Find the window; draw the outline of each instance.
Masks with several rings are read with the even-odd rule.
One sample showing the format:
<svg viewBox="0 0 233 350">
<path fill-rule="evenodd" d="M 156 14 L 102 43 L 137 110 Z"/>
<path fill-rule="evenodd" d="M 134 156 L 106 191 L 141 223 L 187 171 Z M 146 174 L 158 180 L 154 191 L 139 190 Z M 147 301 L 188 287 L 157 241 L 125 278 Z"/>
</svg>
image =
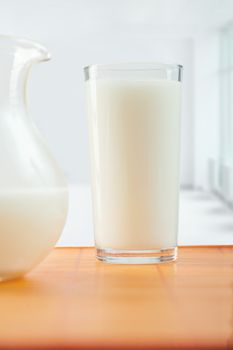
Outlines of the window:
<svg viewBox="0 0 233 350">
<path fill-rule="evenodd" d="M 233 23 L 230 25 L 221 32 L 220 39 L 220 56 L 219 85 L 220 109 L 219 113 L 220 123 L 220 144 L 219 155 L 220 161 L 224 163 L 225 165 L 229 164 L 233 165 Z"/>
</svg>

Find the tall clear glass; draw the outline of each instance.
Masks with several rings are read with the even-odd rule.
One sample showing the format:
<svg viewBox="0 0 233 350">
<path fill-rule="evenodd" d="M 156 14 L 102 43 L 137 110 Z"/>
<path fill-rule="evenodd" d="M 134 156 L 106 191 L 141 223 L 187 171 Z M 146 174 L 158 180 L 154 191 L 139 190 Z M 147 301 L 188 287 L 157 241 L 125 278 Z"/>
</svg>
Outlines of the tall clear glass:
<svg viewBox="0 0 233 350">
<path fill-rule="evenodd" d="M 86 84 L 92 175 L 92 188 L 95 240 L 98 260 L 112 263 L 157 263 L 175 260 L 177 253 L 177 238 L 179 183 L 180 123 L 181 99 L 181 80 L 182 66 L 156 63 L 129 63 L 127 64 L 93 65 L 84 68 Z"/>
</svg>

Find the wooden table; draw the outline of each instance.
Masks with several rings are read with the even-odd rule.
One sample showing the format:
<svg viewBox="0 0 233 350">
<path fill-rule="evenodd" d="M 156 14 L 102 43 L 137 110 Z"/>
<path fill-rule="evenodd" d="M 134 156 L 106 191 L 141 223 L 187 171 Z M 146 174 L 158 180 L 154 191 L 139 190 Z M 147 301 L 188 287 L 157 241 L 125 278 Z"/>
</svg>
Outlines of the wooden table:
<svg viewBox="0 0 233 350">
<path fill-rule="evenodd" d="M 54 250 L 45 261 L 23 279 L 0 283 L 0 349 L 79 349 L 136 349 L 229 349 L 233 348 L 233 246 L 226 247 L 185 247 L 179 249 L 179 258 L 177 262 L 158 265 L 106 265 L 95 260 L 94 248 L 59 248 Z"/>
</svg>

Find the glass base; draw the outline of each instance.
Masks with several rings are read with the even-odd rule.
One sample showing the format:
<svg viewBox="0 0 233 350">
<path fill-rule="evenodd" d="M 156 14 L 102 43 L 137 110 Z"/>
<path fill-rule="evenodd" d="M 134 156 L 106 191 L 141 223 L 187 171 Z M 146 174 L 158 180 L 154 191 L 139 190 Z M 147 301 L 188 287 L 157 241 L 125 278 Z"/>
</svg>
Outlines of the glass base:
<svg viewBox="0 0 233 350">
<path fill-rule="evenodd" d="M 123 250 L 105 249 L 101 249 L 97 248 L 97 259 L 103 262 L 113 264 L 152 264 L 170 262 L 176 260 L 177 256 L 177 247 L 173 248 L 169 248 L 153 250 Z"/>
</svg>

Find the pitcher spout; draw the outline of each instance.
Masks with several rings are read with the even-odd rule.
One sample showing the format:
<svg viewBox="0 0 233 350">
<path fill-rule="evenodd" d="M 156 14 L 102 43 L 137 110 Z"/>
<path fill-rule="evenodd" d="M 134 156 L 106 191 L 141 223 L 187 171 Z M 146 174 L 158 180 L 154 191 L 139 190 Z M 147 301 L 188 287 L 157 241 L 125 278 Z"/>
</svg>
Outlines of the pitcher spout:
<svg viewBox="0 0 233 350">
<path fill-rule="evenodd" d="M 4 53 L 12 54 L 17 56 L 21 56 L 23 60 L 30 61 L 46 61 L 50 59 L 50 55 L 47 49 L 42 45 L 38 43 L 28 39 L 24 39 L 15 37 L 0 35 L 0 54 L 6 52 Z"/>
<path fill-rule="evenodd" d="M 21 54 L 23 58 L 29 61 L 32 60 L 42 61 L 46 61 L 50 59 L 50 54 L 46 48 L 42 45 L 38 43 L 28 39 L 23 39 L 15 37 L 0 35 L 0 54 L 8 53 L 9 54 L 15 55 Z"/>
<path fill-rule="evenodd" d="M 26 87 L 28 78 L 28 74 L 33 64 L 36 63 L 50 60 L 50 55 L 47 49 L 42 45 L 30 40 L 0 35 L 0 74 L 1 78 L 0 83 L 0 114 L 9 115 L 9 110 L 12 116 L 14 110 L 19 108 L 25 110 L 27 100 L 26 95 Z"/>
<path fill-rule="evenodd" d="M 24 39 L 20 39 L 19 42 L 21 49 L 21 50 L 25 50 L 25 52 L 27 52 L 28 57 L 27 57 L 29 62 L 41 62 L 50 60 L 51 57 L 50 54 L 46 48 L 42 45 L 38 43 L 28 40 Z"/>
</svg>

